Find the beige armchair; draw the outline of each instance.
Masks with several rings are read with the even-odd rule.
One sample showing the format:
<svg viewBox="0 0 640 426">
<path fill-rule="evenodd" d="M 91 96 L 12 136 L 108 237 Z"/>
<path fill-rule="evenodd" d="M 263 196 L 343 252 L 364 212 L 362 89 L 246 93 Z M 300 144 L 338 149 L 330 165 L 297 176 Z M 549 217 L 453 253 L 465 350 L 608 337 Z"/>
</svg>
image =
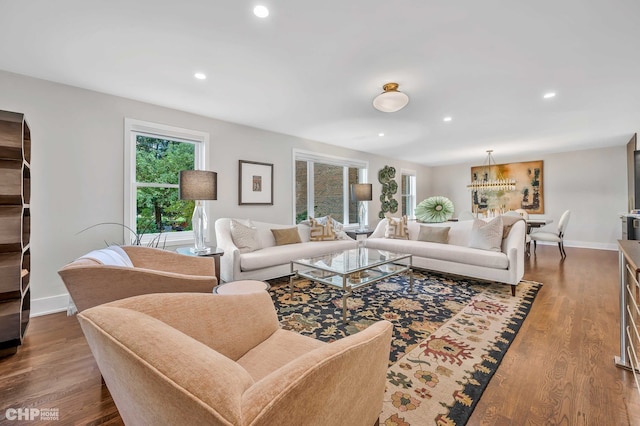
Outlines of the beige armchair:
<svg viewBox="0 0 640 426">
<path fill-rule="evenodd" d="M 118 301 L 83 311 L 77 317 L 125 425 L 205 425 L 299 426 L 330 425 L 371 426 L 378 422 L 384 396 L 392 327 L 388 321 L 380 321 L 355 334 L 331 343 L 324 343 L 281 328 L 270 296 L 263 291 L 257 293 L 233 295 L 203 294 L 151 294 Z"/>
<path fill-rule="evenodd" d="M 104 258 L 82 257 L 66 265 L 58 271 L 78 311 L 109 302 L 133 296 L 152 293 L 201 292 L 211 293 L 216 284 L 214 261 L 210 258 L 181 255 L 174 252 L 141 246 L 124 246 L 119 248 L 124 252 L 130 266 L 121 266 L 117 264 L 104 264 Z"/>
</svg>

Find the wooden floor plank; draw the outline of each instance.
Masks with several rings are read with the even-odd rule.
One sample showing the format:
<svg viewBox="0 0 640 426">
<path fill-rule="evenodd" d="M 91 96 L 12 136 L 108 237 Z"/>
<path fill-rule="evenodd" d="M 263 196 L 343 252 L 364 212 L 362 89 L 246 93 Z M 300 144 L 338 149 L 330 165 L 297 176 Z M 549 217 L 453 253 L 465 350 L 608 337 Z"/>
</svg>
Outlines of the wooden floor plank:
<svg viewBox="0 0 640 426">
<path fill-rule="evenodd" d="M 616 367 L 612 358 L 619 353 L 619 309 L 618 254 L 614 251 L 567 248 L 567 259 L 561 262 L 557 249 L 551 246 L 539 246 L 536 254 L 527 259 L 525 278 L 543 283 L 529 315 L 470 418 L 469 425 L 636 425 L 640 424 L 640 396 L 630 373 Z"/>
<path fill-rule="evenodd" d="M 567 248 L 567 259 L 561 263 L 557 247 L 539 246 L 536 254 L 527 259 L 525 278 L 543 283 L 531 311 L 478 404 L 468 425 L 640 425 L 640 397 L 631 373 L 615 367 L 613 357 L 619 353 L 618 261 L 617 252 L 571 248 Z M 61 313 L 32 319 L 23 345 L 15 355 L 0 360 L 0 424 L 16 424 L 4 418 L 6 408 L 59 408 L 61 424 L 98 425 L 121 425 L 122 421 L 107 389 L 102 385 L 99 372 L 76 319 Z"/>
</svg>

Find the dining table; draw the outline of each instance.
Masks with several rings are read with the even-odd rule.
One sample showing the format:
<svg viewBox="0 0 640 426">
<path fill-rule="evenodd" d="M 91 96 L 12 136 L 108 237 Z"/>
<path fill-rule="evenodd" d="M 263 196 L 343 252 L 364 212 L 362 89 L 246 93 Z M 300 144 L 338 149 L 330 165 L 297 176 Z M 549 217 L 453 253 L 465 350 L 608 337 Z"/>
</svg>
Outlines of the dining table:
<svg viewBox="0 0 640 426">
<path fill-rule="evenodd" d="M 532 228 L 539 228 L 547 225 L 553 223 L 553 219 L 543 218 L 529 218 L 531 219 L 526 219 L 527 227 L 527 233 L 531 233 Z"/>
</svg>

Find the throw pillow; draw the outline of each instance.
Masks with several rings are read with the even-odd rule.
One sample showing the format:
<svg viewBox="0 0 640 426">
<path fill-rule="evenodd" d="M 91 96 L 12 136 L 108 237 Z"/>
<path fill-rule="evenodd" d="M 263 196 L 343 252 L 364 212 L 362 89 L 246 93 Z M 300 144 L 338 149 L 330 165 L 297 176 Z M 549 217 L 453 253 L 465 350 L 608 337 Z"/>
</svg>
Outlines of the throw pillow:
<svg viewBox="0 0 640 426">
<path fill-rule="evenodd" d="M 276 229 L 270 229 L 275 239 L 277 246 L 298 243 L 302 242 L 296 226 L 292 228 Z"/>
<path fill-rule="evenodd" d="M 256 236 L 256 229 L 252 225 L 250 221 L 248 221 L 248 226 L 241 223 L 231 218 L 230 228 L 232 240 L 241 253 L 251 252 L 261 248 Z"/>
<path fill-rule="evenodd" d="M 502 218 L 499 216 L 489 222 L 477 219 L 474 220 L 470 236 L 469 247 L 493 251 L 501 251 L 503 228 L 503 223 Z"/>
<path fill-rule="evenodd" d="M 387 214 L 385 215 L 387 219 L 387 223 L 385 231 L 385 238 L 398 239 L 409 239 L 409 235 L 406 215 L 403 215 L 402 218 L 394 218 Z"/>
<path fill-rule="evenodd" d="M 431 242 L 444 244 L 448 243 L 450 227 L 429 226 L 421 225 L 419 234 L 418 239 L 420 241 Z"/>
<path fill-rule="evenodd" d="M 336 240 L 336 234 L 334 231 L 333 225 L 331 221 L 327 221 L 326 224 L 323 224 L 313 218 L 309 218 L 310 224 L 310 241 L 329 241 Z"/>
<path fill-rule="evenodd" d="M 315 218 L 316 222 L 321 223 L 319 224 L 326 225 L 329 221 L 332 225 L 333 229 L 335 232 L 339 232 L 343 230 L 343 224 L 340 222 L 332 218 L 331 215 L 327 215 L 329 216 L 324 216 Z M 310 218 L 299 223 L 306 225 L 311 226 L 311 223 Z"/>
</svg>

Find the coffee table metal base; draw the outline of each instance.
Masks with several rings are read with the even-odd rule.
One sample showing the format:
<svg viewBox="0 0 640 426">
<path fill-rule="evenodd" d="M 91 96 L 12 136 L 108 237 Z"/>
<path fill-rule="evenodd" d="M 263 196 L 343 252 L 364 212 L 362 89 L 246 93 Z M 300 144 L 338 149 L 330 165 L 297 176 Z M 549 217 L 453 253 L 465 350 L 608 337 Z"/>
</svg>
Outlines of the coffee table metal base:
<svg viewBox="0 0 640 426">
<path fill-rule="evenodd" d="M 410 291 L 413 291 L 412 259 L 412 255 L 401 255 L 388 261 L 378 262 L 374 265 L 367 265 L 355 268 L 343 270 L 337 270 L 319 265 L 315 265 L 311 262 L 306 260 L 297 260 L 291 262 L 291 273 L 289 281 L 290 291 L 290 298 L 294 301 L 294 280 L 301 278 L 338 288 L 343 291 L 342 298 L 342 318 L 344 323 L 347 323 L 347 317 L 348 313 L 347 304 L 348 298 L 354 290 L 370 285 L 394 275 L 398 275 L 406 272 L 409 276 Z M 395 263 L 399 260 L 407 260 L 407 265 L 403 264 Z"/>
</svg>

